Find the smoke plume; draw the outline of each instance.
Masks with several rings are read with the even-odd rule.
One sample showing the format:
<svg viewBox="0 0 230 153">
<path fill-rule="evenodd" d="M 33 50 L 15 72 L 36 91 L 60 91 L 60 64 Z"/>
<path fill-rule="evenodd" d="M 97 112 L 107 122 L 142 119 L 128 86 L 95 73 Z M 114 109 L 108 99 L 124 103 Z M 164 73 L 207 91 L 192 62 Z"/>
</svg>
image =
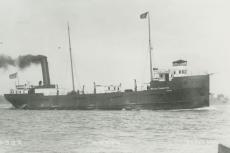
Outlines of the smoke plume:
<svg viewBox="0 0 230 153">
<path fill-rule="evenodd" d="M 28 67 L 32 64 L 40 64 L 42 58 L 46 58 L 46 56 L 42 55 L 33 55 L 27 54 L 29 55 L 21 55 L 19 56 L 15 59 L 12 58 L 12 57 L 5 55 L 0 55 L 0 69 L 2 68 L 7 70 L 8 66 L 12 66 L 17 67 L 20 69 L 24 69 Z"/>
<path fill-rule="evenodd" d="M 11 64 L 11 66 L 15 66 L 15 61 L 9 56 L 4 55 L 0 55 L 0 68 L 2 68 L 7 69 L 9 65 L 10 66 Z"/>
<path fill-rule="evenodd" d="M 41 63 L 41 59 L 46 57 L 42 55 L 21 55 L 23 56 L 19 56 L 16 60 L 16 62 L 15 60 L 17 66 L 21 69 L 23 69 L 30 66 L 32 64 L 39 64 Z"/>
</svg>

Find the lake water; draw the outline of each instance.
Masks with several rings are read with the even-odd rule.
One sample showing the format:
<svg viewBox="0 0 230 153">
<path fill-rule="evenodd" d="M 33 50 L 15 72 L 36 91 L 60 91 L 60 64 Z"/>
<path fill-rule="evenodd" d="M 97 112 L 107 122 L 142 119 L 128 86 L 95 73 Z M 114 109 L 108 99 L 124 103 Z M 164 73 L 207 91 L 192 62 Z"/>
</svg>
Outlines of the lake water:
<svg viewBox="0 0 230 153">
<path fill-rule="evenodd" d="M 226 104 L 222 105 L 214 105 L 208 108 L 189 110 L 155 111 L 78 111 L 72 111 L 50 110 L 52 111 L 19 110 L 11 109 L 11 105 L 3 102 L 0 106 L 0 153 L 89 153 L 148 153 L 217 153 L 217 147 L 218 143 L 222 143 L 230 147 L 230 105 Z"/>
</svg>

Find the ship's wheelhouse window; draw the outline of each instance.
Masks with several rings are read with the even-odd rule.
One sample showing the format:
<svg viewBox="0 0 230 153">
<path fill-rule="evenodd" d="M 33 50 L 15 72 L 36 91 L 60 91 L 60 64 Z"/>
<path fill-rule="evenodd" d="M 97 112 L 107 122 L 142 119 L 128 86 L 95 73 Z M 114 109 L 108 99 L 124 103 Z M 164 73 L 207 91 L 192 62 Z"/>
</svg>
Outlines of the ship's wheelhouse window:
<svg viewBox="0 0 230 153">
<path fill-rule="evenodd" d="M 179 74 L 181 74 L 181 70 L 179 70 Z"/>
<path fill-rule="evenodd" d="M 186 70 L 182 70 L 182 74 L 186 74 L 188 72 Z"/>
<path fill-rule="evenodd" d="M 160 78 L 163 78 L 163 74 L 160 74 Z"/>
<path fill-rule="evenodd" d="M 174 71 L 174 74 L 176 74 L 176 71 Z"/>
</svg>

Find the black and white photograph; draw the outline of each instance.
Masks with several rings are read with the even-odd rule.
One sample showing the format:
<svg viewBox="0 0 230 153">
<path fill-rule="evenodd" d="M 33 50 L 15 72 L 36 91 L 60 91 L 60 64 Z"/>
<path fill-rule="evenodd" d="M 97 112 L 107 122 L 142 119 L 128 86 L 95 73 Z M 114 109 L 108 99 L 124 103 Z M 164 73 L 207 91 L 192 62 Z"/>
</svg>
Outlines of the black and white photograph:
<svg viewBox="0 0 230 153">
<path fill-rule="evenodd" d="M 0 153 L 230 153 L 230 19 L 230 1 L 226 0 L 0 0 Z"/>
</svg>

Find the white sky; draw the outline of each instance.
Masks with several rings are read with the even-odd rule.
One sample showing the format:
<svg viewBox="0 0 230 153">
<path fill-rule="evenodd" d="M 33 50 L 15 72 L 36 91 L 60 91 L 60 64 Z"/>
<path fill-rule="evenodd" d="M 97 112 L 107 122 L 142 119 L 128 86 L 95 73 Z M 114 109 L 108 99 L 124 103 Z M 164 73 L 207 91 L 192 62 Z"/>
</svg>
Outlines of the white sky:
<svg viewBox="0 0 230 153">
<path fill-rule="evenodd" d="M 151 19 L 152 41 L 154 48 L 153 54 L 154 64 L 160 67 L 165 68 L 171 66 L 171 61 L 183 58 L 187 60 L 190 67 L 194 74 L 198 73 L 216 73 L 211 78 L 211 92 L 222 93 L 230 95 L 230 52 L 229 54 L 230 47 L 229 42 L 230 38 L 230 1 L 226 0 L 115 0 L 25 0 L 0 0 L 0 43 L 0 54 L 6 54 L 16 57 L 23 54 L 42 54 L 48 56 L 50 71 L 51 83 L 58 83 L 61 87 L 71 90 L 71 84 L 66 23 L 70 21 L 72 43 L 77 79 L 76 78 L 78 88 L 84 84 L 89 92 L 93 90 L 93 80 L 100 84 L 118 84 L 121 82 L 124 88 L 133 88 L 133 79 L 137 79 L 139 85 L 149 81 L 148 41 L 147 20 L 140 20 L 139 15 L 145 11 L 149 10 L 151 14 Z M 20 82 L 30 81 L 32 83 L 37 84 L 42 78 L 40 66 L 33 66 L 19 73 Z M 8 75 L 17 71 L 14 67 L 6 71 L 0 69 L 0 95 L 9 91 L 9 89 L 14 87 L 14 80 L 9 80 Z M 60 45 L 61 49 L 57 49 Z"/>
</svg>

